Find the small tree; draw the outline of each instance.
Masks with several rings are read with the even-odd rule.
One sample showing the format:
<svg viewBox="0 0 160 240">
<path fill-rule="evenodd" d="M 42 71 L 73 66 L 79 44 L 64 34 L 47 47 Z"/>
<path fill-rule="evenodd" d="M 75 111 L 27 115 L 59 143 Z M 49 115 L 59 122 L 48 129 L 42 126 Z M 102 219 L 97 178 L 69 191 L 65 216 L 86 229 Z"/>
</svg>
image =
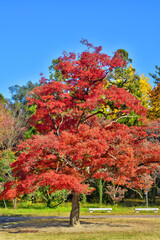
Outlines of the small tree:
<svg viewBox="0 0 160 240">
<path fill-rule="evenodd" d="M 124 197 L 125 195 L 126 189 L 122 189 L 120 186 L 108 185 L 106 190 L 105 193 L 107 193 L 110 197 L 112 200 L 114 204 L 116 204 L 121 201 Z"/>
<path fill-rule="evenodd" d="M 13 151 L 9 150 L 2 150 L 4 151 L 0 151 L 0 186 L 2 191 L 4 183 L 8 181 L 12 181 L 13 180 L 12 171 L 10 165 L 10 164 L 15 161 L 16 157 L 15 158 L 15 153 Z M 14 199 L 13 204 L 14 204 L 14 208 L 17 206 L 15 205 L 16 203 Z M 3 199 L 5 207 L 7 207 L 6 204 L 5 200 Z"/>
<path fill-rule="evenodd" d="M 17 145 L 20 140 L 22 140 L 26 129 L 25 128 L 26 121 L 24 119 L 22 114 L 20 112 L 18 115 L 11 111 L 9 107 L 3 104 L 0 104 L 0 149 L 6 150 L 4 149 L 13 150 L 11 149 Z"/>
</svg>

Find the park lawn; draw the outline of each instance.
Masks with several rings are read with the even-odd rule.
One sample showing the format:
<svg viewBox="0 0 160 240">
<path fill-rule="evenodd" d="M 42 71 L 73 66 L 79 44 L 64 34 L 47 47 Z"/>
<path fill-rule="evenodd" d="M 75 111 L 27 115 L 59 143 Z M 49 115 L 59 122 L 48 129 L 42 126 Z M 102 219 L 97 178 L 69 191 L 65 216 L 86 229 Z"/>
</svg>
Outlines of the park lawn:
<svg viewBox="0 0 160 240">
<path fill-rule="evenodd" d="M 4 209 L 6 208 L 0 208 L 0 215 L 6 215 L 6 216 L 10 215 L 14 215 L 33 216 L 64 216 L 69 217 L 71 209 L 71 204 L 69 201 L 68 203 L 64 203 L 61 205 L 55 208 L 49 208 L 45 207 L 45 205 L 36 204 L 32 204 L 32 205 L 28 207 L 26 206 L 20 206 L 19 205 L 17 209 L 10 208 Z M 83 204 L 81 202 L 80 207 L 80 214 L 81 216 L 86 215 L 92 216 L 97 215 L 124 215 L 137 215 L 137 214 L 134 209 L 135 209 L 135 206 L 128 207 L 123 205 L 112 206 L 112 205 L 107 204 L 100 205 L 96 203 L 90 204 L 89 203 Z M 91 213 L 89 212 L 88 208 L 92 208 L 93 207 L 105 207 L 109 207 L 113 208 L 111 213 L 107 213 L 106 211 L 99 211 Z M 160 211 L 157 212 L 159 213 L 147 212 L 142 212 L 138 213 L 138 215 L 146 215 L 160 215 Z M 143 204 L 142 206 L 138 206 L 141 207 L 145 207 Z M 156 206 L 150 206 L 153 207 L 158 207 Z"/>
<path fill-rule="evenodd" d="M 37 220 L 32 220 L 6 224 L 1 225 L 0 232 L 0 240 L 26 240 L 30 239 L 35 240 L 50 240 L 54 239 L 59 240 L 94 240 L 120 240 L 122 239 L 151 240 L 149 239 L 156 240 L 160 239 L 160 227 L 159 229 L 160 222 L 159 218 L 145 218 L 133 219 L 135 218 L 128 219 L 124 218 L 118 219 L 109 218 L 111 219 L 82 219 L 80 227 L 68 227 L 68 220 L 53 220 L 49 219 Z"/>
</svg>

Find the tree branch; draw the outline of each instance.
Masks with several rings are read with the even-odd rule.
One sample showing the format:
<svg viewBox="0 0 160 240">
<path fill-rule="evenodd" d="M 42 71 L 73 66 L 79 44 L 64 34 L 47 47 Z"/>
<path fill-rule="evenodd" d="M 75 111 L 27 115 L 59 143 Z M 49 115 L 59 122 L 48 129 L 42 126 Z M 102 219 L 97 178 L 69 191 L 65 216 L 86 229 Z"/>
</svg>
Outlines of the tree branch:
<svg viewBox="0 0 160 240">
<path fill-rule="evenodd" d="M 79 120 L 77 125 L 77 129 L 79 129 L 79 126 L 82 121 L 82 119 L 85 114 L 85 109 L 84 109 L 82 114 Z"/>
<path fill-rule="evenodd" d="M 92 117 L 98 114 L 103 114 L 106 118 L 108 115 L 112 115 L 111 114 L 107 114 L 107 116 L 103 111 L 100 111 L 96 112 L 83 119 L 83 122 Z"/>
<path fill-rule="evenodd" d="M 137 118 L 137 116 L 132 116 L 127 115 L 119 117 L 113 121 L 109 124 L 106 126 L 110 126 L 115 122 L 116 122 L 121 119 L 124 118 L 133 118 L 133 117 Z"/>
</svg>

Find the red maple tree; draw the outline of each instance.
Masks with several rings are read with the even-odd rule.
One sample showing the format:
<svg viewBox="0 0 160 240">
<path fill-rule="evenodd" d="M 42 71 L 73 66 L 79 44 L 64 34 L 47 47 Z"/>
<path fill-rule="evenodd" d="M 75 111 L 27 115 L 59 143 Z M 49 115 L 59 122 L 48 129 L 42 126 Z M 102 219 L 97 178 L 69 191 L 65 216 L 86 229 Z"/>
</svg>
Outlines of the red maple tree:
<svg viewBox="0 0 160 240">
<path fill-rule="evenodd" d="M 62 189 L 68 189 L 73 193 L 72 204 L 72 208 L 70 216 L 70 225 L 75 225 L 79 223 L 79 194 L 84 192 L 86 193 L 90 191 L 89 184 L 89 180 L 93 178 L 102 178 L 108 182 L 113 181 L 118 185 L 123 185 L 135 187 L 139 187 L 144 186 L 143 175 L 152 173 L 157 166 L 158 158 L 159 144 L 147 141 L 147 127 L 144 125 L 140 127 L 129 127 L 118 123 L 118 119 L 128 116 L 130 112 L 134 110 L 138 114 L 142 116 L 146 116 L 146 111 L 141 102 L 124 89 L 113 86 L 106 87 L 106 80 L 109 70 L 118 67 L 122 67 L 125 63 L 121 55 L 117 53 L 111 58 L 111 57 L 101 52 L 102 48 L 93 46 L 85 40 L 83 42 L 89 49 L 77 55 L 73 53 L 65 53 L 60 57 L 56 68 L 63 76 L 62 81 L 46 80 L 42 75 L 41 82 L 41 86 L 37 87 L 30 93 L 29 104 L 37 104 L 36 114 L 31 117 L 30 124 L 36 127 L 39 134 L 23 142 L 19 146 L 19 150 L 22 151 L 17 160 L 12 164 L 13 174 L 16 180 L 5 184 L 5 190 L 1 194 L 1 198 L 14 198 L 19 195 L 32 192 L 42 186 L 49 186 L 51 192 Z M 115 110 L 119 113 L 115 117 Z"/>
</svg>

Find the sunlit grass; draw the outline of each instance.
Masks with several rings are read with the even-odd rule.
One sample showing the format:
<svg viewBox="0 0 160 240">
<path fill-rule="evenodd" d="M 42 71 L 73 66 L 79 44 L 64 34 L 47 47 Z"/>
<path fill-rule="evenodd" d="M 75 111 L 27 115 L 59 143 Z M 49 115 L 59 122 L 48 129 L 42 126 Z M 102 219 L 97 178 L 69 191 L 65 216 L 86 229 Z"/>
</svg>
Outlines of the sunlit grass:
<svg viewBox="0 0 160 240">
<path fill-rule="evenodd" d="M 54 208 L 48 208 L 43 204 L 31 204 L 29 208 L 19 205 L 18 205 L 17 209 L 10 208 L 4 209 L 6 208 L 0 208 L 0 215 L 24 215 L 43 216 L 69 216 L 71 209 L 71 204 L 69 201 L 68 203 L 64 203 Z M 96 215 L 137 215 L 135 212 L 135 206 L 128 207 L 123 205 L 119 205 L 115 206 L 107 204 L 100 205 L 96 203 L 90 204 L 89 203 L 83 204 L 81 202 L 80 207 L 80 216 L 87 215 L 91 216 Z M 100 208 L 107 207 L 112 208 L 112 212 L 110 213 L 105 212 L 107 211 L 99 211 L 91 213 L 89 212 L 88 208 L 92 208 L 93 207 L 102 207 Z M 142 212 L 138 213 L 138 215 L 144 215 L 144 214 L 151 215 L 159 215 L 160 211 L 157 212 L 159 213 L 147 212 Z M 151 206 L 154 207 L 158 207 L 156 206 Z M 144 207 L 143 205 L 140 207 Z"/>
</svg>

